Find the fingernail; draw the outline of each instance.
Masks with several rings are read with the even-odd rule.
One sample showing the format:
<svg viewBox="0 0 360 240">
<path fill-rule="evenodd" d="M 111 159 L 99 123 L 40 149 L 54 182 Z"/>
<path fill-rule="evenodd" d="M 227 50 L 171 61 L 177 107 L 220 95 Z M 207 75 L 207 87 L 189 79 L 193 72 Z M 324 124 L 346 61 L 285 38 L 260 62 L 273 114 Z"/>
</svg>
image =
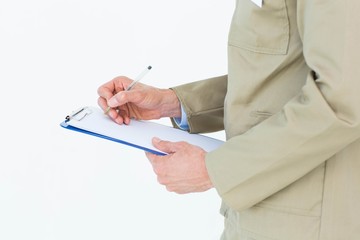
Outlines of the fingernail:
<svg viewBox="0 0 360 240">
<path fill-rule="evenodd" d="M 157 137 L 154 137 L 153 140 L 153 142 L 158 143 L 162 140 Z"/>
</svg>

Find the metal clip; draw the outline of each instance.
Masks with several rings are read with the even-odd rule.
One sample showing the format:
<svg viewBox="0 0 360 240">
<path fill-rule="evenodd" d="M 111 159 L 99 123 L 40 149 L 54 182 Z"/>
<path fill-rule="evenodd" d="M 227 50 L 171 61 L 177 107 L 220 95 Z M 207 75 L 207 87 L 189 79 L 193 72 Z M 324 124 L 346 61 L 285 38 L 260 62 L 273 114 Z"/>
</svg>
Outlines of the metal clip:
<svg viewBox="0 0 360 240">
<path fill-rule="evenodd" d="M 72 119 L 76 119 L 74 120 L 80 121 L 89 114 L 91 114 L 92 110 L 87 107 L 83 107 L 79 109 L 66 116 L 65 119 L 66 121 L 70 121 Z"/>
</svg>

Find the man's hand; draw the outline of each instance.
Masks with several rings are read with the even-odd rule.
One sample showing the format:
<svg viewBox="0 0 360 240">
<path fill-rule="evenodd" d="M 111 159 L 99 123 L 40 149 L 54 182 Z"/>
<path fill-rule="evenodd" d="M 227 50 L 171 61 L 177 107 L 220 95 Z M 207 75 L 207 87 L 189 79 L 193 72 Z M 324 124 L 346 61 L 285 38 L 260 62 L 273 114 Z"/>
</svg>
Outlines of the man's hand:
<svg viewBox="0 0 360 240">
<path fill-rule="evenodd" d="M 163 185 L 165 185 L 168 191 L 175 192 L 181 194 L 196 192 L 202 192 L 214 187 L 208 175 L 205 163 L 205 151 L 199 147 L 190 144 L 186 142 L 176 142 L 162 141 L 157 138 L 153 138 L 153 145 L 158 149 L 169 154 L 165 156 L 161 156 L 146 152 L 147 159 L 149 159 L 157 176 L 158 182 Z"/>
<path fill-rule="evenodd" d="M 98 101 L 99 106 L 105 111 L 109 106 L 111 108 L 108 114 L 114 121 L 120 124 L 129 124 L 131 118 L 142 120 L 158 119 L 162 117 L 177 117 L 181 116 L 180 103 L 175 93 L 169 89 L 161 89 L 138 83 L 129 91 L 124 91 L 132 82 L 132 80 L 126 77 L 117 77 L 101 86 L 98 89 L 99 96 Z"/>
</svg>

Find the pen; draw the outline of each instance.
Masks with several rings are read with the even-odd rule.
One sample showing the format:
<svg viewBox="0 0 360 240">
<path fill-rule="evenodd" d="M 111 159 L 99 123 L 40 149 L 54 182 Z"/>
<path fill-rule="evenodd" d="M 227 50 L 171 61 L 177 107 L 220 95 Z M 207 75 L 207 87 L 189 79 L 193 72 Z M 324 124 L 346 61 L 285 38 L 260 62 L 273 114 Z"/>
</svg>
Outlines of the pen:
<svg viewBox="0 0 360 240">
<path fill-rule="evenodd" d="M 128 91 L 132 89 L 135 85 L 137 83 L 150 71 L 152 67 L 150 66 L 149 66 L 141 72 L 134 80 L 125 90 L 126 91 Z M 111 108 L 112 107 L 108 107 L 104 113 L 105 114 L 107 114 Z"/>
</svg>

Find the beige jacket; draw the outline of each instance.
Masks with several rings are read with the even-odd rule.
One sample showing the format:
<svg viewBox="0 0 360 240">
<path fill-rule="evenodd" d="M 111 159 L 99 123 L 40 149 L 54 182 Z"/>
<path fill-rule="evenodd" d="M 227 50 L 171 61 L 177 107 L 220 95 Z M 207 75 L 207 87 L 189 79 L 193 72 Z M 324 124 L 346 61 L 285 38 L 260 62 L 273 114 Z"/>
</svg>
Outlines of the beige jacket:
<svg viewBox="0 0 360 240">
<path fill-rule="evenodd" d="M 188 84 L 174 88 L 187 113 L 191 132 L 207 132 L 225 129 L 228 140 L 221 148 L 207 154 L 206 161 L 208 171 L 217 191 L 223 200 L 222 212 L 226 219 L 223 239 L 292 240 L 360 240 L 360 24 L 360 0 L 263 0 L 263 7 L 259 8 L 250 0 L 237 0 L 236 8 L 230 30 L 228 45 L 228 75 Z"/>
</svg>

